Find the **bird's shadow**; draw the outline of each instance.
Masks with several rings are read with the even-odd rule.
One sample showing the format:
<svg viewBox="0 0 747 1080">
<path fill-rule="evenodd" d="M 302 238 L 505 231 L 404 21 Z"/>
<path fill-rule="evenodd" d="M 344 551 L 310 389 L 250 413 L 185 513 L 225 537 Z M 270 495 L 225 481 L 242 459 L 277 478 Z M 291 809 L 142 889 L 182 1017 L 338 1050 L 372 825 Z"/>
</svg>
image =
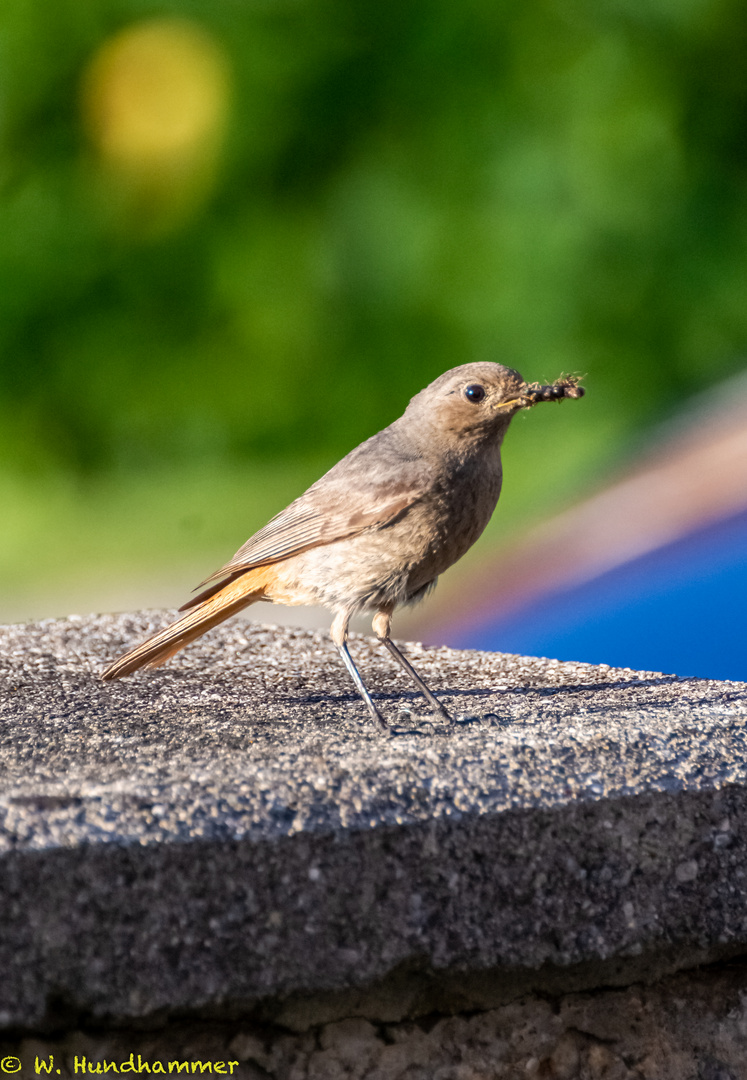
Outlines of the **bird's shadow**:
<svg viewBox="0 0 747 1080">
<path fill-rule="evenodd" d="M 608 691 L 621 691 L 633 688 L 652 687 L 697 681 L 687 679 L 674 675 L 653 678 L 550 686 L 539 684 L 496 689 L 490 688 L 451 689 L 447 687 L 437 687 L 436 694 L 443 699 L 465 699 L 470 700 L 493 697 L 528 697 L 534 695 L 542 697 L 558 697 L 580 693 Z M 349 692 L 317 693 L 289 696 L 285 699 L 292 704 L 313 704 L 325 701 L 334 701 L 342 703 L 357 702 L 361 700 L 357 693 L 353 689 Z M 371 691 L 372 698 L 383 703 L 400 701 L 419 702 L 423 700 L 418 691 L 404 690 L 392 692 Z M 730 696 L 747 696 L 743 694 Z"/>
<path fill-rule="evenodd" d="M 551 686 L 540 684 L 497 689 L 483 688 L 460 689 L 438 688 L 438 695 L 445 705 L 452 706 L 456 702 L 465 703 L 498 697 L 505 700 L 531 697 L 560 699 L 579 694 L 594 692 L 625 691 L 633 689 L 644 689 L 678 685 L 700 680 L 671 675 L 644 678 Z M 482 715 L 462 715 L 452 720 L 451 725 L 445 725 L 437 720 L 418 716 L 415 724 L 391 722 L 390 729 L 391 735 L 447 734 L 479 724 L 489 723 L 494 728 L 517 722 L 515 716 L 501 716 L 493 711 Z M 396 692 L 372 692 L 372 698 L 383 704 L 399 703 L 401 711 L 417 713 L 428 707 L 418 691 L 403 690 Z M 341 693 L 295 695 L 287 699 L 290 703 L 302 705 L 330 701 L 346 704 L 358 704 L 362 701 L 355 692 Z M 706 704 L 723 699 L 725 695 L 709 693 L 690 704 Z M 591 701 L 586 707 L 589 712 L 605 712 L 612 704 L 608 701 L 595 706 Z M 653 700 L 647 703 L 651 707 L 670 708 L 671 702 L 668 697 L 660 701 Z M 747 697 L 747 692 L 728 695 L 728 701 Z M 368 723 L 367 719 L 360 722 L 363 728 Z"/>
</svg>

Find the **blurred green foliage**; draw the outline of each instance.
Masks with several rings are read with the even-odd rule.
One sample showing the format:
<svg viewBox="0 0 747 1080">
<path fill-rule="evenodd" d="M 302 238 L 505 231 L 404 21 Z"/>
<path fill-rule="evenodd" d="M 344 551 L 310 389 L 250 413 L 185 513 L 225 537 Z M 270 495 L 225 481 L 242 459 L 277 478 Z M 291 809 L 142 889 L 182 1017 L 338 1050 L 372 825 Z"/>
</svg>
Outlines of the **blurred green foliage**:
<svg viewBox="0 0 747 1080">
<path fill-rule="evenodd" d="M 747 8 L 736 0 L 395 0 L 54 0 L 4 0 L 0 10 L 0 448 L 7 467 L 32 477 L 63 473 L 84 484 L 190 466 L 234 469 L 251 460 L 333 458 L 398 415 L 407 398 L 443 370 L 468 360 L 495 359 L 517 367 L 529 378 L 552 378 L 567 370 L 586 372 L 590 395 L 562 427 L 554 419 L 547 430 L 585 435 L 584 454 L 597 460 L 634 430 L 679 406 L 684 397 L 743 365 L 747 331 Z M 130 23 L 168 14 L 191 18 L 207 30 L 226 53 L 233 88 L 225 152 L 212 192 L 179 226 L 163 234 L 117 228 L 95 191 L 79 104 L 81 75 L 103 41 Z M 568 466 L 585 456 L 573 448 Z"/>
</svg>

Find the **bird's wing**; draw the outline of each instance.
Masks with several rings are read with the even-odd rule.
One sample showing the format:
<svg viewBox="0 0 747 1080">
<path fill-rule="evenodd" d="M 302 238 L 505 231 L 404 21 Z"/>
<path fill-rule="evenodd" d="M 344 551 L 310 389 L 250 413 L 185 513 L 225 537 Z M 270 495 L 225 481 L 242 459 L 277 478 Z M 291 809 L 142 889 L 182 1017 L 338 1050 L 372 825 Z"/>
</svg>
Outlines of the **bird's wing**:
<svg viewBox="0 0 747 1080">
<path fill-rule="evenodd" d="M 429 487 L 430 469 L 421 461 L 400 461 L 378 465 L 373 472 L 343 467 L 353 455 L 349 455 L 302 495 L 257 532 L 239 549 L 231 560 L 200 584 L 205 585 L 223 578 L 218 588 L 251 568 L 278 562 L 313 547 L 324 545 L 391 524 L 423 496 Z M 215 591 L 214 585 L 184 606 L 191 607 Z"/>
<path fill-rule="evenodd" d="M 384 490 L 379 490 L 362 499 L 360 491 L 354 494 L 327 492 L 323 498 L 313 500 L 303 497 L 284 510 L 250 538 L 217 574 L 222 574 L 279 561 L 312 547 L 328 544 L 354 535 L 362 531 L 387 525 L 421 496 L 422 490 L 393 482 Z"/>
</svg>

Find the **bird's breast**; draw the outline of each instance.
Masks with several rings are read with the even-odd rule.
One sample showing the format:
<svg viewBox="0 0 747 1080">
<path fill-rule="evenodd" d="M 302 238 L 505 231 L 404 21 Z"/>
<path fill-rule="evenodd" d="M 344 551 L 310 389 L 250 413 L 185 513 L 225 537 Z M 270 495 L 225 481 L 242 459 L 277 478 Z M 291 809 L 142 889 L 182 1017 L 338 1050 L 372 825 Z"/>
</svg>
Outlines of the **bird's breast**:
<svg viewBox="0 0 747 1080">
<path fill-rule="evenodd" d="M 326 545 L 313 548 L 290 559 L 279 570 L 288 583 L 287 594 L 297 593 L 299 600 L 282 602 L 319 603 L 332 608 L 346 607 L 361 609 L 406 603 L 462 556 L 482 533 L 495 508 L 501 490 L 501 473 L 499 468 L 482 470 L 466 470 L 461 474 L 436 478 L 428 491 L 390 524 Z"/>
<path fill-rule="evenodd" d="M 496 506 L 501 490 L 502 475 L 499 462 L 497 469 L 466 469 L 455 477 L 447 477 L 437 485 L 431 498 L 412 508 L 410 525 L 413 535 L 413 554 L 417 553 L 412 565 L 416 577 L 434 570 L 436 575 L 440 574 L 465 554 L 483 532 Z"/>
</svg>

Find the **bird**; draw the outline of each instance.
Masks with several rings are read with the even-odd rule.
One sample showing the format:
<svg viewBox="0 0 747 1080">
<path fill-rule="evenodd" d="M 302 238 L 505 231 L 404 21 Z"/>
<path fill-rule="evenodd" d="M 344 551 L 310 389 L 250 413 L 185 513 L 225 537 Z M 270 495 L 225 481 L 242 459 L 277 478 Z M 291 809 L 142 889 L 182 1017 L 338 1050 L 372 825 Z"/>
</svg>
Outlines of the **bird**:
<svg viewBox="0 0 747 1080">
<path fill-rule="evenodd" d="M 114 661 L 101 674 L 105 682 L 125 676 L 142 667 L 155 668 L 217 624 L 259 600 L 289 605 L 320 605 L 332 611 L 331 637 L 375 725 L 386 734 L 392 731 L 370 693 L 348 649 L 348 627 L 353 614 L 371 612 L 374 635 L 417 686 L 433 710 L 449 724 L 453 719 L 391 638 L 391 619 L 396 608 L 418 602 L 433 588 L 439 576 L 465 554 L 482 533 L 498 503 L 502 482 L 501 444 L 514 415 L 539 403 L 583 396 L 578 376 L 562 376 L 552 384 L 527 383 L 517 370 L 488 361 L 463 364 L 443 373 L 411 399 L 402 416 L 355 448 L 244 543 L 231 560 L 197 586 L 201 591 L 181 607 L 178 619 Z"/>
</svg>

